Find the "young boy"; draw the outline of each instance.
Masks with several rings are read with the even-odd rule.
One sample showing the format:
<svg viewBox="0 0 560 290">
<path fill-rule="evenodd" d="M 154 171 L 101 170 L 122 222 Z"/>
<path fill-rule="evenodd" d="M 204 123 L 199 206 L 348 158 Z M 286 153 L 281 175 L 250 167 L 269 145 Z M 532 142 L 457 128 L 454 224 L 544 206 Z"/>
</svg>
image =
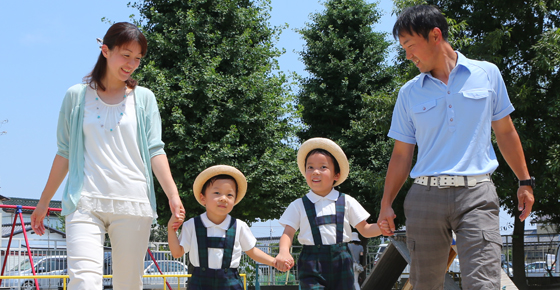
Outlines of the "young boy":
<svg viewBox="0 0 560 290">
<path fill-rule="evenodd" d="M 275 266 L 275 259 L 259 249 L 255 247 L 256 240 L 245 222 L 232 218 L 229 214 L 235 205 L 241 201 L 246 193 L 247 183 L 243 174 L 235 168 L 227 165 L 218 165 L 206 169 L 198 175 L 194 182 L 193 189 L 195 197 L 200 204 L 206 207 L 206 212 L 199 216 L 190 219 L 184 223 L 180 237 L 177 237 L 175 230 L 177 220 L 173 215 L 168 223 L 168 239 L 169 247 L 173 257 L 178 258 L 190 251 L 189 259 L 195 268 L 189 281 L 188 288 L 192 290 L 225 289 L 240 290 L 244 289 L 242 281 L 237 271 L 243 250 L 253 260 L 266 265 Z"/>
<path fill-rule="evenodd" d="M 370 215 L 354 198 L 339 192 L 332 187 L 340 185 L 347 177 L 349 172 L 348 161 L 342 149 L 333 141 L 323 138 L 312 138 L 303 143 L 298 152 L 297 159 L 299 168 L 311 190 L 305 196 L 292 202 L 278 221 L 286 228 L 280 239 L 280 249 L 276 259 L 277 266 L 281 270 L 286 270 L 286 265 L 293 266 L 293 258 L 289 252 L 295 231 L 300 229 L 298 240 L 304 246 L 298 261 L 298 270 L 300 285 L 300 289 L 352 289 L 354 284 L 353 261 L 347 244 L 351 239 L 351 226 L 355 227 L 364 237 L 373 237 L 382 234 L 377 224 L 369 224 L 365 221 Z"/>
</svg>

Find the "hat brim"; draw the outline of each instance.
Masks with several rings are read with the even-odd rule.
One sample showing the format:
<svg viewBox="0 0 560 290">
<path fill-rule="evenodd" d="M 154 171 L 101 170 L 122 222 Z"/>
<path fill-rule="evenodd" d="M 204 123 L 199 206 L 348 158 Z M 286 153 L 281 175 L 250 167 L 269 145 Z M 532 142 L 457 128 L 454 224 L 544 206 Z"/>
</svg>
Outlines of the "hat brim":
<svg viewBox="0 0 560 290">
<path fill-rule="evenodd" d="M 349 165 L 348 160 L 345 154 L 341 148 L 333 141 L 329 139 L 325 138 L 311 138 L 303 143 L 300 147 L 298 151 L 297 160 L 298 166 L 303 176 L 305 176 L 305 163 L 308 153 L 315 149 L 322 149 L 327 151 L 332 154 L 338 163 L 340 168 L 340 175 L 338 179 L 333 186 L 337 186 L 344 182 L 347 178 L 349 173 Z"/>
<path fill-rule="evenodd" d="M 207 181 L 213 177 L 219 175 L 228 175 L 234 178 L 237 184 L 237 192 L 235 204 L 236 205 L 243 199 L 246 193 L 247 187 L 247 182 L 245 177 L 242 172 L 234 167 L 226 165 L 216 165 L 206 169 L 199 174 L 195 180 L 193 186 L 193 193 L 197 201 L 202 205 L 203 205 L 200 198 L 200 194 L 202 194 L 202 188 Z"/>
</svg>

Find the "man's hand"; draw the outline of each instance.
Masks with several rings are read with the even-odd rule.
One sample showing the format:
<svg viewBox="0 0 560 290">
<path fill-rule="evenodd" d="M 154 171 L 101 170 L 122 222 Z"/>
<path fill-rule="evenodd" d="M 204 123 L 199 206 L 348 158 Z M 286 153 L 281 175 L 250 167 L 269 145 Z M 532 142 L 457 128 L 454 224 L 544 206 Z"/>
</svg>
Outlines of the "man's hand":
<svg viewBox="0 0 560 290">
<path fill-rule="evenodd" d="M 388 206 L 389 207 L 382 207 L 380 211 L 379 217 L 377 223 L 381 231 L 384 236 L 390 236 L 394 235 L 395 227 L 394 222 L 394 218 L 396 218 L 396 216 L 393 211 L 392 207 Z"/>
<path fill-rule="evenodd" d="M 529 216 L 532 210 L 532 207 L 534 203 L 534 199 L 533 190 L 531 186 L 520 186 L 518 189 L 517 193 L 518 203 L 518 209 L 521 213 L 520 217 L 519 217 L 522 222 Z"/>
</svg>

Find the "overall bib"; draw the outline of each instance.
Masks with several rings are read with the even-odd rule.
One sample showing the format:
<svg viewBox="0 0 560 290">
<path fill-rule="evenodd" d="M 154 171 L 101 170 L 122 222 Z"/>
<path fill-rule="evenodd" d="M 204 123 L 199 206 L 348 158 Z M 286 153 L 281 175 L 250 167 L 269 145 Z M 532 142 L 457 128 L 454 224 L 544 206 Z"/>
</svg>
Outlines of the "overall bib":
<svg viewBox="0 0 560 290">
<path fill-rule="evenodd" d="M 243 290 L 243 283 L 236 268 L 230 268 L 235 240 L 236 230 L 236 219 L 232 217 L 231 222 L 224 238 L 207 236 L 207 229 L 202 222 L 200 216 L 194 217 L 198 249 L 200 267 L 195 267 L 192 276 L 189 280 L 188 287 L 189 290 Z M 208 266 L 208 248 L 224 248 L 221 269 L 210 269 Z"/>
<path fill-rule="evenodd" d="M 348 290 L 353 289 L 354 276 L 353 267 L 353 261 L 347 243 L 343 243 L 344 213 L 345 215 L 345 195 L 341 192 L 336 202 L 336 214 L 317 217 L 315 206 L 305 195 L 302 199 L 313 235 L 314 245 L 304 245 L 298 261 L 298 270 L 300 285 L 300 289 L 319 289 Z M 323 245 L 319 229 L 319 225 L 336 224 L 336 244 L 330 245 Z"/>
</svg>

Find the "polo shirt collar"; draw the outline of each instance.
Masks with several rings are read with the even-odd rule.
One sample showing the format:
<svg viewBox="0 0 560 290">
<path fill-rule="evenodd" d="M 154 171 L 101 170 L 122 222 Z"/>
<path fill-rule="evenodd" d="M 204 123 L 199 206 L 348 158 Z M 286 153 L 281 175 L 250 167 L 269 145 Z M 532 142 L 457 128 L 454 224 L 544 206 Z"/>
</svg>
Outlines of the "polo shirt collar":
<svg viewBox="0 0 560 290">
<path fill-rule="evenodd" d="M 231 216 L 228 214 L 226 218 L 222 223 L 218 224 L 216 224 L 209 220 L 205 211 L 201 216 L 201 219 L 203 223 L 206 228 L 217 227 L 222 229 L 226 231 L 228 230 L 230 222 L 231 222 Z"/>
<path fill-rule="evenodd" d="M 454 51 L 457 55 L 457 61 L 456 65 L 453 69 L 452 72 L 457 69 L 457 67 L 461 66 L 469 70 L 469 60 L 463 54 L 458 51 Z M 434 78 L 433 77 L 430 72 L 426 72 L 428 73 L 421 73 L 420 76 L 420 83 L 423 88 L 424 84 L 424 83 L 428 77 Z"/>
<path fill-rule="evenodd" d="M 329 194 L 328 194 L 324 197 L 318 195 L 311 190 L 306 194 L 306 195 L 311 202 L 314 203 L 315 203 L 321 200 L 322 199 L 328 199 L 332 201 L 336 201 L 337 200 L 339 196 L 339 192 L 333 188 Z"/>
</svg>

